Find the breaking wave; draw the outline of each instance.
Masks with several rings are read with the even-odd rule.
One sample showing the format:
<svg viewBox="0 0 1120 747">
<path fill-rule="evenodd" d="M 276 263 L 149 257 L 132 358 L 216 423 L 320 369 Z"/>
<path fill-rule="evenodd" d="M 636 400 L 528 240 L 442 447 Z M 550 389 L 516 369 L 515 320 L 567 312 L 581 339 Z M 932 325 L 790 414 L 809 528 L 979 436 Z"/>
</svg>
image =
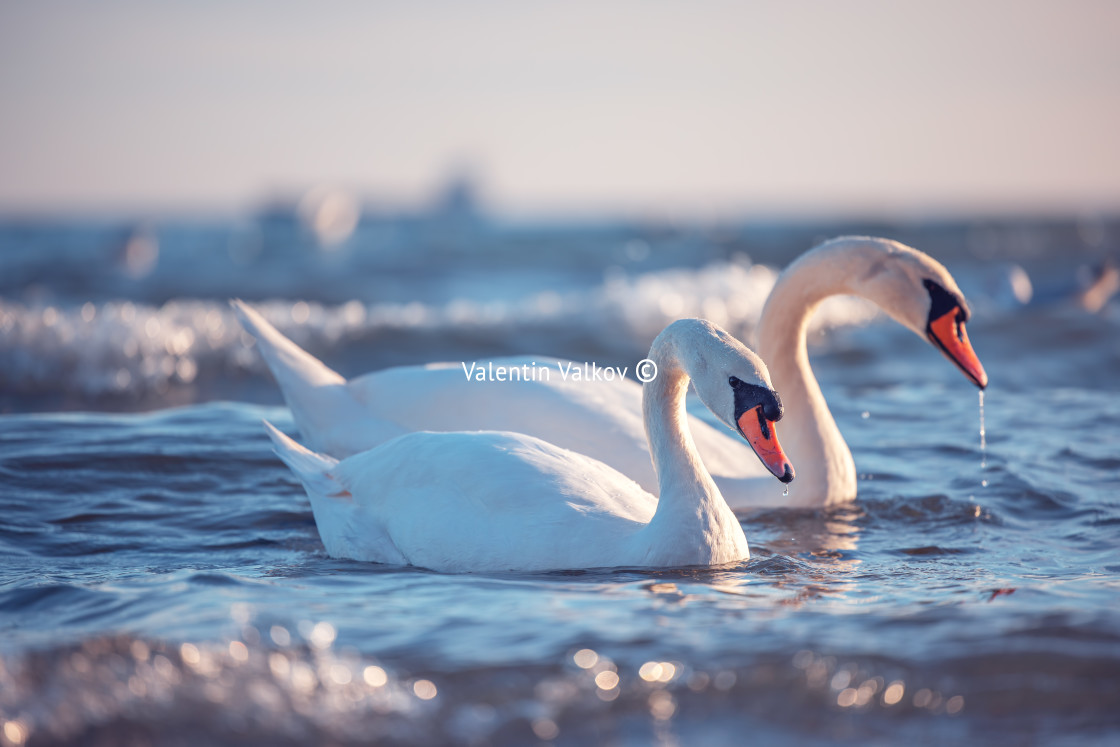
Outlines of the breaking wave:
<svg viewBox="0 0 1120 747">
<path fill-rule="evenodd" d="M 448 341 L 468 335 L 476 347 L 489 348 L 497 354 L 544 353 L 574 356 L 587 349 L 622 358 L 643 354 L 653 338 L 671 320 L 691 316 L 705 317 L 749 341 L 777 273 L 773 268 L 741 261 L 720 261 L 695 269 L 678 268 L 631 275 L 619 270 L 607 272 L 600 286 L 564 292 L 543 289 L 510 301 L 455 298 L 445 303 L 346 303 L 336 306 L 298 300 L 275 300 L 256 304 L 260 311 L 285 334 L 316 355 L 330 358 L 343 371 L 349 360 L 375 368 L 398 363 L 448 359 Z M 129 301 L 88 302 L 79 306 L 29 305 L 0 298 L 0 386 L 8 395 L 41 397 L 65 396 L 68 405 L 95 404 L 102 399 L 165 397 L 177 391 L 195 392 L 187 401 L 224 391 L 227 380 L 264 373 L 251 337 L 242 331 L 227 303 L 206 300 L 174 300 L 157 307 Z M 814 331 L 867 322 L 877 313 L 869 303 L 853 298 L 830 299 L 814 319 Z"/>
</svg>

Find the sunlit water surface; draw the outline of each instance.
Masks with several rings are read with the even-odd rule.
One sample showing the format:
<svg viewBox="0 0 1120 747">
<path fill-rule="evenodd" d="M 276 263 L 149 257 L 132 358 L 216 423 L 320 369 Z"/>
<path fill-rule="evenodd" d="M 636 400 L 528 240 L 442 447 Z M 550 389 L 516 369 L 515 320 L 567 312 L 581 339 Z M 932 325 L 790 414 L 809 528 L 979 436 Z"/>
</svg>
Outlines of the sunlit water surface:
<svg viewBox="0 0 1120 747">
<path fill-rule="evenodd" d="M 219 298 L 202 297 L 174 306 L 81 295 L 1 299 L 0 350 L 8 414 L 0 417 L 0 468 L 4 513 L 0 528 L 0 742 L 7 744 L 359 744 L 372 743 L 529 744 L 943 743 L 965 738 L 976 742 L 1105 743 L 1120 736 L 1120 383 L 1120 314 L 1114 304 L 1093 315 L 1062 301 L 1024 306 L 986 292 L 990 263 L 973 258 L 949 264 L 975 305 L 970 334 L 992 380 L 984 402 L 985 450 L 975 388 L 922 341 L 888 321 L 852 327 L 867 317 L 859 306 L 835 308 L 813 360 L 860 472 L 858 503 L 828 512 L 771 511 L 741 518 L 753 552 L 750 562 L 711 570 L 596 570 L 542 574 L 450 575 L 331 559 L 324 554 L 303 489 L 270 451 L 261 418 L 294 432 L 290 418 Z M 559 352 L 612 362 L 641 350 L 660 317 L 708 305 L 747 337 L 760 299 L 734 303 L 735 277 L 764 295 L 774 269 L 718 257 L 696 267 L 613 270 L 548 291 L 548 272 L 495 280 L 495 301 L 478 288 L 405 306 L 276 303 L 265 308 L 347 374 L 389 362 L 544 350 L 555 333 Z M 636 336 L 612 346 L 604 339 L 603 314 L 610 330 Z"/>
</svg>

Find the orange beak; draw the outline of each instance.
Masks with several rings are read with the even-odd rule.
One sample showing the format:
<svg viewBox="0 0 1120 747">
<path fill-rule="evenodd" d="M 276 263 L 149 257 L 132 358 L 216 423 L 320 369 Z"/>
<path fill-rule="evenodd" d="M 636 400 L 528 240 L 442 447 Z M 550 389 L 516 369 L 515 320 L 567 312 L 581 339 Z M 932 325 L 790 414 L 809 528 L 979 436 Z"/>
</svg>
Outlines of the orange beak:
<svg viewBox="0 0 1120 747">
<path fill-rule="evenodd" d="M 982 389 L 987 388 L 988 378 L 979 360 L 968 339 L 964 322 L 960 320 L 960 309 L 956 306 L 927 325 L 927 335 L 932 343 L 939 347 L 945 355 L 957 365 L 966 376 Z"/>
<path fill-rule="evenodd" d="M 793 467 L 783 450 L 777 438 L 775 422 L 766 419 L 763 414 L 761 404 L 743 413 L 738 420 L 739 429 L 753 449 L 772 474 L 785 484 L 791 482 L 795 475 Z"/>
</svg>

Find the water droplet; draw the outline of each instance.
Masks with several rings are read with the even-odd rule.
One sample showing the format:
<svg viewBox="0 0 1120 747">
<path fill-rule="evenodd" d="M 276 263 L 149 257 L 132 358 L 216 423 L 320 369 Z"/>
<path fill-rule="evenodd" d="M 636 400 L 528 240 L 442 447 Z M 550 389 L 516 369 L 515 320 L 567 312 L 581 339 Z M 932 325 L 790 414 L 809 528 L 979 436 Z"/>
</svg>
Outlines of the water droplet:
<svg viewBox="0 0 1120 747">
<path fill-rule="evenodd" d="M 333 625 L 328 622 L 323 621 L 314 625 L 310 633 L 309 641 L 314 648 L 321 650 L 329 648 L 336 638 L 337 632 Z"/>
<path fill-rule="evenodd" d="M 363 673 L 363 678 L 366 683 L 372 687 L 380 687 L 384 685 L 389 681 L 386 673 L 383 668 L 375 665 L 365 666 Z"/>
<path fill-rule="evenodd" d="M 986 433 L 984 411 L 984 393 L 982 389 L 979 393 L 979 428 L 981 456 L 981 470 L 986 469 Z M 986 481 L 983 483 L 986 485 Z"/>
<path fill-rule="evenodd" d="M 429 680 L 423 679 L 418 679 L 413 685 L 413 691 L 416 696 L 423 700 L 432 700 L 437 696 L 438 692 L 436 685 Z"/>
<path fill-rule="evenodd" d="M 612 690 L 619 686 L 620 679 L 616 672 L 605 670 L 596 675 L 594 680 L 597 687 L 602 690 Z"/>
<path fill-rule="evenodd" d="M 785 497 L 789 495 L 789 488 L 787 483 L 783 491 L 783 497 Z"/>
<path fill-rule="evenodd" d="M 576 665 L 583 669 L 590 669 L 598 662 L 599 658 L 598 654 L 594 650 L 588 649 L 582 649 L 573 654 L 573 659 Z"/>
<path fill-rule="evenodd" d="M 270 629 L 270 635 L 273 641 L 278 645 L 284 647 L 288 646 L 291 642 L 291 636 L 288 630 L 282 626 L 278 625 L 273 625 Z"/>
<path fill-rule="evenodd" d="M 559 728 L 554 721 L 546 718 L 535 719 L 531 724 L 532 730 L 537 737 L 544 741 L 550 741 L 556 738 L 559 733 Z"/>
</svg>

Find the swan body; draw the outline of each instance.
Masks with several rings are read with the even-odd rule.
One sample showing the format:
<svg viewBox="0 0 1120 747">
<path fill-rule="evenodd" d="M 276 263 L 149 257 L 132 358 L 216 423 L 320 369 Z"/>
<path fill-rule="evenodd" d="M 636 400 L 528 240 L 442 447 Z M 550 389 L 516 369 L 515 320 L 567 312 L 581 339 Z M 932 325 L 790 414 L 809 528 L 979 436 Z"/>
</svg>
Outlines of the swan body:
<svg viewBox="0 0 1120 747">
<path fill-rule="evenodd" d="M 378 445 L 398 435 L 418 430 L 501 430 L 531 434 L 556 446 L 596 457 L 655 493 L 659 490 L 641 421 L 641 386 L 632 381 L 576 381 L 558 376 L 555 359 L 536 357 L 505 358 L 492 362 L 509 368 L 551 369 L 550 376 L 503 382 L 469 380 L 461 362 L 394 368 L 368 374 L 348 381 L 288 340 L 250 307 L 235 300 L 234 306 L 245 329 L 253 334 L 288 403 L 301 434 L 314 449 L 341 458 Z M 782 272 L 768 298 L 757 329 L 759 351 L 788 407 L 782 427 L 788 453 L 800 469 L 799 479 L 785 497 L 745 444 L 694 416 L 688 416 L 688 427 L 706 468 L 731 507 L 739 511 L 771 506 L 818 507 L 854 500 L 857 491 L 854 462 L 809 365 L 806 340 L 809 321 L 822 300 L 835 294 L 854 294 L 873 301 L 896 320 L 933 343 L 982 389 L 988 381 L 964 331 L 969 309 L 955 281 L 941 264 L 922 252 L 886 238 L 842 237 L 825 243 L 801 256 Z"/>
<path fill-rule="evenodd" d="M 686 391 L 691 378 L 700 397 L 729 427 L 739 430 L 759 452 L 781 454 L 784 479 L 794 475 L 774 435 L 773 424 L 783 413 L 761 360 L 724 331 L 702 320 L 679 320 L 655 339 L 650 356 L 659 365 L 659 376 L 643 387 L 642 411 L 660 491 L 660 500 L 620 472 L 597 460 L 528 435 L 498 431 L 409 433 L 342 460 L 311 452 L 266 423 L 277 452 L 305 485 L 323 542 L 330 556 L 386 563 L 409 564 L 446 572 L 538 571 L 579 568 L 708 566 L 745 560 L 750 554 L 743 530 L 703 466 L 690 435 L 684 411 Z"/>
<path fill-rule="evenodd" d="M 658 488 L 642 420 L 642 386 L 632 380 L 590 381 L 561 377 L 558 367 L 572 363 L 544 356 L 500 358 L 492 362 L 509 370 L 533 367 L 550 373 L 517 381 L 469 380 L 461 362 L 394 367 L 346 380 L 286 338 L 249 305 L 236 301 L 232 302 L 244 328 L 252 335 L 281 389 L 303 439 L 312 450 L 342 459 L 413 431 L 509 431 L 530 434 L 559 447 L 596 457 L 636 481 L 644 490 L 657 494 Z M 688 415 L 689 430 L 717 484 L 736 489 L 735 476 L 754 475 L 777 495 L 764 466 L 755 470 L 750 449 L 698 417 Z"/>
</svg>

